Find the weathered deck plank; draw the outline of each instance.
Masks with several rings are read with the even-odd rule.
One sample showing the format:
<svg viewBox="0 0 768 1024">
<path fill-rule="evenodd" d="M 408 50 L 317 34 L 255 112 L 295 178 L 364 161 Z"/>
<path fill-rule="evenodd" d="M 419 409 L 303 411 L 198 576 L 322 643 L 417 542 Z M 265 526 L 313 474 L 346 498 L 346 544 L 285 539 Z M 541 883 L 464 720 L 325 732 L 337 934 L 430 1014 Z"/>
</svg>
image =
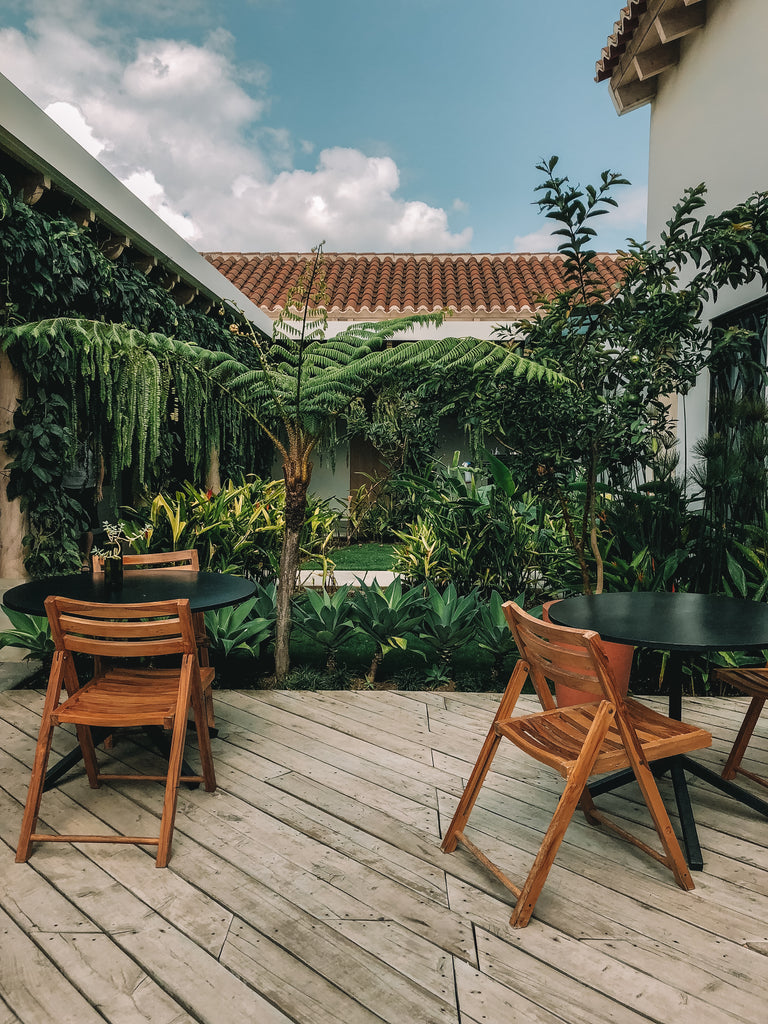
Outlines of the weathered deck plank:
<svg viewBox="0 0 768 1024">
<path fill-rule="evenodd" d="M 0 694 L 0 838 L 6 866 L 0 878 L 0 1024 L 40 1024 L 43 1020 L 171 1023 L 191 1022 L 337 1024 L 440 1022 L 467 1024 L 657 1021 L 664 1024 L 762 1024 L 768 968 L 768 820 L 693 779 L 691 789 L 706 863 L 693 894 L 678 890 L 665 870 L 626 845 L 575 818 L 528 929 L 510 931 L 508 893 L 463 851 L 445 857 L 438 846 L 498 702 L 498 695 L 451 693 L 331 693 L 229 692 L 217 694 L 217 793 L 181 788 L 171 865 L 158 872 L 151 851 L 121 846 L 39 846 L 26 866 L 12 863 L 43 697 L 28 690 Z M 526 872 L 554 806 L 560 782 L 546 770 L 505 749 L 470 821 L 512 875 Z M 77 769 L 43 800 L 43 817 L 53 829 L 151 829 L 163 798 L 160 786 L 120 784 L 92 792 Z M 687 699 L 684 715 L 712 730 L 716 741 L 701 759 L 719 771 L 745 709 L 744 699 Z M 633 786 L 599 798 L 607 810 L 636 824 L 649 820 Z M 145 767 L 156 759 L 138 736 L 118 742 L 111 757 Z M 761 723 L 750 758 L 755 766 L 768 762 L 768 729 Z M 54 749 L 65 752 L 72 740 L 61 733 Z"/>
</svg>

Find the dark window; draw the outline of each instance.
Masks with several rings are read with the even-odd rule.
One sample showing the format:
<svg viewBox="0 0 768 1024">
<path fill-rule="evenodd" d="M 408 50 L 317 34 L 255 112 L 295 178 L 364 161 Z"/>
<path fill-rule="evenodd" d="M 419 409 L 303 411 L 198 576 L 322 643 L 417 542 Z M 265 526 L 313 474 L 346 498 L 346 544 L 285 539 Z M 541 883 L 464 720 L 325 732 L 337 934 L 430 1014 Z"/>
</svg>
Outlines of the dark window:
<svg viewBox="0 0 768 1024">
<path fill-rule="evenodd" d="M 765 397 L 765 371 L 768 348 L 768 298 L 763 298 L 714 319 L 712 323 L 717 333 L 739 329 L 740 333 L 731 337 L 711 366 L 709 432 L 720 428 L 718 421 L 718 408 L 725 400 L 738 401 L 745 399 Z"/>
</svg>

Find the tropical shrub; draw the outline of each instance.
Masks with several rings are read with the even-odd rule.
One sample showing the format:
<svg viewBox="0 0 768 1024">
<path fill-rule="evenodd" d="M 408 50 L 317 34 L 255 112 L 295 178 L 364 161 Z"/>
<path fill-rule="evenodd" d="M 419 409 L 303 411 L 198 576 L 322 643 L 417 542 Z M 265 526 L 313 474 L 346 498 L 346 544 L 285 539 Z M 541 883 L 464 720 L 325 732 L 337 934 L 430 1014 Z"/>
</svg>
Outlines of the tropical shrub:
<svg viewBox="0 0 768 1024">
<path fill-rule="evenodd" d="M 562 372 L 574 385 L 549 391 L 540 397 L 522 393 L 503 409 L 497 408 L 499 427 L 514 471 L 526 485 L 546 493 L 559 504 L 585 592 L 603 589 L 603 553 L 600 546 L 600 482 L 615 491 L 643 473 L 674 427 L 668 395 L 686 395 L 722 339 L 723 331 L 702 318 L 703 305 L 724 287 L 734 287 L 756 279 L 768 282 L 768 193 L 759 193 L 721 214 L 701 217 L 707 196 L 704 184 L 687 190 L 674 209 L 658 244 L 629 242 L 621 267 L 621 281 L 609 286 L 601 273 L 593 244 L 595 219 L 617 205 L 612 192 L 626 180 L 606 170 L 598 185 L 582 188 L 556 173 L 557 157 L 538 165 L 543 175 L 538 206 L 557 226 L 567 285 L 532 318 L 499 332 L 511 344 L 517 343 L 533 359 Z"/>
<path fill-rule="evenodd" d="M 24 541 L 26 569 L 34 576 L 70 570 L 78 565 L 82 510 L 73 502 L 62 502 L 61 486 L 78 420 L 95 437 L 97 451 L 104 455 L 112 485 L 139 487 L 143 478 L 158 488 L 206 463 L 212 445 L 217 447 L 224 474 L 264 469 L 266 448 L 257 429 L 219 395 L 217 403 L 202 407 L 195 397 L 201 390 L 179 365 L 174 371 L 163 359 L 144 358 L 131 343 L 137 336 L 130 329 L 157 337 L 171 335 L 193 341 L 203 348 L 230 353 L 249 366 L 255 361 L 250 344 L 228 326 L 240 316 L 219 306 L 210 312 L 206 296 L 180 307 L 163 284 L 167 270 L 159 266 L 145 275 L 133 265 L 130 250 L 112 261 L 101 252 L 105 229 L 96 224 L 83 228 L 67 217 L 46 212 L 43 204 L 31 208 L 15 197 L 8 180 L 0 174 L 0 274 L 5 300 L 0 318 L 0 344 L 23 377 L 25 390 L 11 429 L 3 437 L 13 458 L 9 468 L 9 498 L 19 497 L 30 524 Z"/>
<path fill-rule="evenodd" d="M 258 578 L 277 577 L 285 518 L 285 484 L 281 481 L 249 477 L 240 483 L 227 481 L 217 493 L 186 482 L 174 492 L 162 492 L 135 509 L 123 508 L 121 522 L 130 528 L 139 523 L 150 522 L 152 532 L 149 547 L 152 552 L 196 548 L 202 568 L 210 571 L 235 572 Z M 321 557 L 335 532 L 338 516 L 326 502 L 310 496 L 307 505 L 307 517 L 301 531 L 302 555 Z"/>
<path fill-rule="evenodd" d="M 429 581 L 425 586 L 422 614 L 417 626 L 418 637 L 437 658 L 437 662 L 426 674 L 430 682 L 447 681 L 450 677 L 450 664 L 455 653 L 473 639 L 476 633 L 479 614 L 479 593 L 475 590 L 461 597 L 452 583 L 441 592 Z"/>
<path fill-rule="evenodd" d="M 498 680 L 500 674 L 501 666 L 505 659 L 515 652 L 516 646 L 502 609 L 503 599 L 497 591 L 493 591 L 488 601 L 481 601 L 478 605 L 478 618 L 476 628 L 476 639 L 481 648 L 488 651 L 493 657 L 491 673 L 494 680 Z"/>
<path fill-rule="evenodd" d="M 420 510 L 407 529 L 394 531 L 397 538 L 395 570 L 413 584 L 432 583 L 441 588 L 451 583 L 460 593 L 468 593 L 476 587 L 489 594 L 493 589 L 503 589 L 505 593 L 525 593 L 528 603 L 536 603 L 544 554 L 556 544 L 558 537 L 557 519 L 544 513 L 543 506 L 536 504 L 531 496 L 518 490 L 509 471 L 493 456 L 486 456 L 502 482 L 478 483 L 479 469 L 466 465 L 459 465 L 457 452 L 450 467 L 435 462 L 428 476 L 403 478 L 399 486 L 412 492 L 412 501 Z"/>
<path fill-rule="evenodd" d="M 234 652 L 246 653 L 255 659 L 259 657 L 262 645 L 270 641 L 274 634 L 274 615 L 262 616 L 257 609 L 258 599 L 254 597 L 237 605 L 206 611 L 205 616 L 206 629 L 211 650 L 221 653 L 225 658 Z M 271 594 L 272 607 L 274 610 L 274 585 Z"/>
<path fill-rule="evenodd" d="M 39 659 L 45 661 L 51 658 L 54 652 L 54 644 L 51 636 L 49 623 L 47 618 L 25 614 L 5 607 L 4 611 L 14 628 L 0 632 L 0 649 L 4 647 L 14 647 L 28 650 L 27 659 Z"/>
</svg>

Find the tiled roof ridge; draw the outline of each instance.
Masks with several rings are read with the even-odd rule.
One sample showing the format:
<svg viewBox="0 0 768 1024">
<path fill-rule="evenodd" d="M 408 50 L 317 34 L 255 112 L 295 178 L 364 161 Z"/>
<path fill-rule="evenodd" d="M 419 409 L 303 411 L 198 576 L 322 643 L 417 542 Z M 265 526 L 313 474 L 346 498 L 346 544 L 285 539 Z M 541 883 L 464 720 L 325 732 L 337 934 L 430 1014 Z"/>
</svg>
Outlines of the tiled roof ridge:
<svg viewBox="0 0 768 1024">
<path fill-rule="evenodd" d="M 546 299 L 567 287 L 564 255 L 557 253 L 448 253 L 444 254 L 382 253 L 324 253 L 328 311 L 349 318 L 452 309 L 470 319 L 532 313 Z M 274 315 L 282 309 L 291 288 L 296 285 L 303 268 L 314 258 L 312 253 L 267 253 L 217 252 L 203 254 L 215 267 L 265 312 Z M 600 253 L 595 259 L 597 271 L 606 289 L 614 288 L 622 277 L 621 256 L 616 253 Z"/>
<path fill-rule="evenodd" d="M 324 251 L 323 256 L 327 258 L 374 259 L 424 259 L 444 261 L 454 259 L 460 259 L 466 261 L 499 258 L 519 259 L 533 256 L 561 260 L 565 258 L 563 254 L 544 250 L 470 253 L 392 252 Z M 308 260 L 314 255 L 309 251 L 258 251 L 213 250 L 200 253 L 206 258 L 221 257 L 295 259 Z M 617 252 L 603 251 L 595 253 L 597 257 L 619 259 Z"/>
<path fill-rule="evenodd" d="M 614 23 L 614 31 L 608 38 L 606 45 L 602 49 L 600 58 L 596 63 L 596 70 L 595 81 L 600 82 L 610 78 L 616 65 L 625 51 L 636 29 L 641 15 L 647 10 L 649 0 L 630 0 L 620 11 L 618 20 Z"/>
</svg>

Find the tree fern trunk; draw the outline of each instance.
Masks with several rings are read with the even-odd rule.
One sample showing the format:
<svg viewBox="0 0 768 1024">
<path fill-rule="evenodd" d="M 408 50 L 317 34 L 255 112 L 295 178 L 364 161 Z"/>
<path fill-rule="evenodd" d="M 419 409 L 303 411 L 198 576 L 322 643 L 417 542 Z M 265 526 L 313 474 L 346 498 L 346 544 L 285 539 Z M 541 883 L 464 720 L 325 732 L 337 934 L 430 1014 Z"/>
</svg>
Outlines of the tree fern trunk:
<svg viewBox="0 0 768 1024">
<path fill-rule="evenodd" d="M 286 484 L 285 529 L 281 554 L 277 600 L 276 638 L 275 647 L 275 671 L 277 680 L 283 680 L 290 670 L 291 600 L 295 591 L 300 559 L 300 534 L 306 517 L 307 495 L 311 474 L 311 463 L 296 459 L 284 465 L 283 470 Z"/>
<path fill-rule="evenodd" d="M 283 680 L 290 670 L 290 652 L 289 647 L 291 628 L 291 602 L 295 589 L 299 563 L 299 530 L 291 529 L 286 526 L 281 553 L 277 599 L 276 635 L 275 650 L 275 672 L 278 680 Z"/>
</svg>

